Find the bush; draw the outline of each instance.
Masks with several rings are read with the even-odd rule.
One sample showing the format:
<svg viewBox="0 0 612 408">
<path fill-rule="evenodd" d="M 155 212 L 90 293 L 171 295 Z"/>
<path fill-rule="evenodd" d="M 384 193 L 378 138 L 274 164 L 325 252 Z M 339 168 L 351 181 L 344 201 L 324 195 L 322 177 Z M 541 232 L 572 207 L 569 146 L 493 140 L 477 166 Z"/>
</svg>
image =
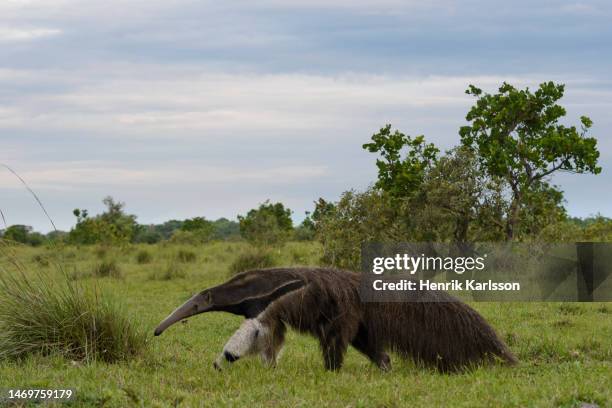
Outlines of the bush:
<svg viewBox="0 0 612 408">
<path fill-rule="evenodd" d="M 252 244 L 259 246 L 282 246 L 290 237 L 293 230 L 291 215 L 292 211 L 280 203 L 273 204 L 267 201 L 260 205 L 258 209 L 253 209 L 248 212 L 246 216 L 238 216 L 239 221 L 240 235 Z"/>
<path fill-rule="evenodd" d="M 178 251 L 176 255 L 176 259 L 180 262 L 185 263 L 191 263 L 195 262 L 196 258 L 196 254 L 192 251 L 184 250 L 182 249 Z"/>
<path fill-rule="evenodd" d="M 190 231 L 176 230 L 172 235 L 169 242 L 176 244 L 189 245 L 199 245 L 207 241 L 207 237 L 198 232 Z"/>
<path fill-rule="evenodd" d="M 99 246 L 94 249 L 95 256 L 99 259 L 104 259 L 108 253 L 108 249 L 107 248 L 103 246 Z"/>
<path fill-rule="evenodd" d="M 152 257 L 151 253 L 145 250 L 142 250 L 137 253 L 136 258 L 136 262 L 139 264 L 147 264 L 151 262 L 152 261 Z"/>
<path fill-rule="evenodd" d="M 93 275 L 97 277 L 104 277 L 121 278 L 122 274 L 121 269 L 115 261 L 104 261 L 94 266 Z"/>
<path fill-rule="evenodd" d="M 229 269 L 231 276 L 241 272 L 253 269 L 261 269 L 275 266 L 276 260 L 272 253 L 268 250 L 259 248 L 257 249 L 250 249 L 246 252 L 239 255 L 234 262 L 230 265 Z"/>
<path fill-rule="evenodd" d="M 65 277 L 57 281 L 45 275 L 38 275 L 35 279 L 22 273 L 14 274 L 0 273 L 0 359 L 20 359 L 32 354 L 47 355 L 57 353 L 73 360 L 99 361 L 112 362 L 128 359 L 144 351 L 146 347 L 146 338 L 142 328 L 134 324 L 117 301 L 94 290 L 87 291 Z"/>
<path fill-rule="evenodd" d="M 163 270 L 154 272 L 148 277 L 152 280 L 160 280 L 167 281 L 177 279 L 182 279 L 186 277 L 186 273 L 179 265 L 174 262 L 170 262 Z"/>
<path fill-rule="evenodd" d="M 48 267 L 50 263 L 49 258 L 43 255 L 39 254 L 35 255 L 34 255 L 32 259 L 35 263 L 42 267 Z"/>
<path fill-rule="evenodd" d="M 380 242 L 403 242 L 409 236 L 403 220 L 398 214 L 399 210 L 395 209 L 389 196 L 375 189 L 370 189 L 361 193 L 350 191 L 344 192 L 333 210 L 328 211 L 322 216 L 317 225 L 317 237 L 323 247 L 324 253 L 320 263 L 340 268 L 358 270 L 361 262 L 361 246 L 363 242 L 373 241 Z"/>
</svg>

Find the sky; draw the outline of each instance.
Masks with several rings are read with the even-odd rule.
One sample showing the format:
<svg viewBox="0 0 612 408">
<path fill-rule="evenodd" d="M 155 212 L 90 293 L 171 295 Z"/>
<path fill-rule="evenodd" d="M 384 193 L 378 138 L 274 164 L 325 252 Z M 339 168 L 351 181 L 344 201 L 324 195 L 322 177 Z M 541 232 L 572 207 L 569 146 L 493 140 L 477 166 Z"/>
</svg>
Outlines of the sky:
<svg viewBox="0 0 612 408">
<path fill-rule="evenodd" d="M 319 197 L 335 201 L 344 190 L 368 188 L 376 178 L 375 156 L 360 147 L 386 122 L 410 135 L 422 135 L 445 150 L 459 144 L 458 131 L 474 98 L 463 93 L 470 83 L 493 93 L 504 80 L 522 88 L 550 80 L 566 84 L 566 93 L 561 102 L 567 109 L 567 124 L 578 124 L 579 115 L 589 115 L 595 124 L 589 134 L 597 138 L 603 172 L 598 175 L 557 174 L 552 181 L 564 191 L 570 216 L 612 215 L 611 185 L 612 157 L 612 77 L 612 1 L 505 1 L 291 0 L 237 1 L 1 0 L 0 5 L 0 163 L 13 167 L 38 195 L 59 229 L 68 230 L 74 223 L 73 208 L 86 208 L 92 214 L 103 210 L 102 199 L 108 194 L 123 202 L 142 224 L 197 216 L 234 218 L 268 199 L 288 205 L 298 221 Z M 28 224 L 47 232 L 52 227 L 32 197 L 9 171 L 0 167 L 0 207 L 8 224 Z"/>
</svg>

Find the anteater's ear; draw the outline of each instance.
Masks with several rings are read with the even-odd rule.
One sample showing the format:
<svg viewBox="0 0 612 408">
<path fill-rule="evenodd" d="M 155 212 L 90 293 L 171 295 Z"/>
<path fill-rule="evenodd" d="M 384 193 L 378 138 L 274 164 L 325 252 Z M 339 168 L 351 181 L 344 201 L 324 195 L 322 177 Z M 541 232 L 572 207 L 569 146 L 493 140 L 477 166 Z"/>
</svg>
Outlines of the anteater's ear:
<svg viewBox="0 0 612 408">
<path fill-rule="evenodd" d="M 288 293 L 299 289 L 305 286 L 305 282 L 301 280 L 298 279 L 279 284 L 268 293 L 263 293 L 259 295 L 254 296 L 254 300 L 257 297 L 260 301 L 270 303 L 274 301 L 284 295 Z"/>
</svg>

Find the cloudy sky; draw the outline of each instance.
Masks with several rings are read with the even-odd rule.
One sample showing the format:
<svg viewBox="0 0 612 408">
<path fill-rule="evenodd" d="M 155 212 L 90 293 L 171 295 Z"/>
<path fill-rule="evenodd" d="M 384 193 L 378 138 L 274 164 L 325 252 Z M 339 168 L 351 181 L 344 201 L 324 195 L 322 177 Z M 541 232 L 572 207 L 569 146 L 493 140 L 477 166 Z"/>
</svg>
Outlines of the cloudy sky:
<svg viewBox="0 0 612 408">
<path fill-rule="evenodd" d="M 94 213 L 102 209 L 101 199 L 108 194 L 127 203 L 127 211 L 137 214 L 141 223 L 196 216 L 233 218 L 268 198 L 286 203 L 299 220 L 317 197 L 336 199 L 343 190 L 366 188 L 375 178 L 374 156 L 360 149 L 373 133 L 387 122 L 411 135 L 422 134 L 445 149 L 458 143 L 457 132 L 473 99 L 463 93 L 470 82 L 492 92 L 505 80 L 519 86 L 536 86 L 540 81 L 553 80 L 568 84 L 563 102 L 568 110 L 568 123 L 577 123 L 579 115 L 588 114 L 595 123 L 591 133 L 598 138 L 604 172 L 597 176 L 562 174 L 553 179 L 565 191 L 571 215 L 584 216 L 600 212 L 611 217 L 612 125 L 612 3 L 606 0 L 574 1 L 550 0 L 537 1 L 291 0 L 237 1 L 1 0 L 0 9 L 0 162 L 13 167 L 38 194 L 60 229 L 68 229 L 73 223 L 72 208 L 87 208 Z M 51 227 L 36 204 L 10 172 L 0 168 L 0 205 L 8 224 L 24 223 L 46 231 Z"/>
</svg>

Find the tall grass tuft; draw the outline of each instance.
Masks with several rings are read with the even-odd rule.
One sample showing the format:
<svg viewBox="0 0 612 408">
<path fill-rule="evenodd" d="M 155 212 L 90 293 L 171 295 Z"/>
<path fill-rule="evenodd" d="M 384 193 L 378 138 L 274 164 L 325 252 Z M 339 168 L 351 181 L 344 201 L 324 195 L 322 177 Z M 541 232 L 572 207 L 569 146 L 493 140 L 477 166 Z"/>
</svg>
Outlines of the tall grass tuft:
<svg viewBox="0 0 612 408">
<path fill-rule="evenodd" d="M 149 276 L 149 280 L 157 280 L 168 281 L 176 279 L 182 279 L 186 277 L 186 273 L 179 264 L 171 261 L 166 265 L 164 269 L 158 270 L 154 270 Z"/>
<path fill-rule="evenodd" d="M 230 274 L 234 275 L 238 273 L 252 269 L 258 269 L 272 267 L 276 265 L 276 259 L 270 250 L 261 248 L 252 248 L 241 254 L 230 264 L 229 269 Z"/>
<path fill-rule="evenodd" d="M 176 258 L 179 262 L 186 263 L 192 263 L 196 261 L 196 256 L 195 252 L 187 250 L 181 249 L 176 253 Z"/>
<path fill-rule="evenodd" d="M 136 258 L 136 262 L 139 264 L 147 264 L 151 262 L 153 257 L 152 256 L 150 252 L 146 250 L 141 250 L 137 253 Z"/>
<path fill-rule="evenodd" d="M 59 354 L 74 360 L 115 362 L 128 359 L 143 352 L 146 347 L 146 338 L 142 329 L 134 323 L 116 300 L 103 295 L 96 289 L 85 289 L 65 277 L 61 279 L 52 279 L 46 274 L 26 274 L 22 271 L 10 273 L 0 271 L 0 359 L 19 359 L 31 354 Z"/>
<path fill-rule="evenodd" d="M 122 278 L 123 276 L 122 272 L 118 264 L 113 260 L 109 261 L 103 261 L 95 265 L 93 269 L 93 275 L 97 277 L 103 277 Z"/>
</svg>

